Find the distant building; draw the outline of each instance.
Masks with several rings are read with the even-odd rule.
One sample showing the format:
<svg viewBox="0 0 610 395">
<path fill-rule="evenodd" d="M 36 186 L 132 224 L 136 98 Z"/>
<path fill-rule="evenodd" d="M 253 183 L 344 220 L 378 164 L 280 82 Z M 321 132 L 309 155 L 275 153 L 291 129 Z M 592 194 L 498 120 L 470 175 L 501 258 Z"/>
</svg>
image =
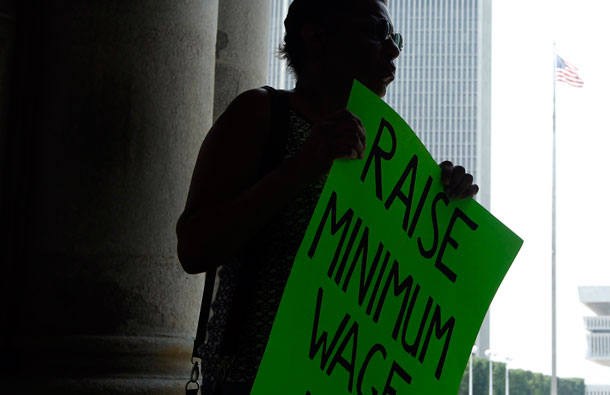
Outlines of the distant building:
<svg viewBox="0 0 610 395">
<path fill-rule="evenodd" d="M 396 30 L 404 35 L 405 49 L 396 61 L 396 79 L 389 89 L 385 99 L 409 124 L 436 160 L 450 160 L 465 167 L 473 176 L 480 189 L 477 199 L 488 210 L 490 206 L 491 96 L 491 0 L 448 0 L 432 1 L 403 0 L 387 2 Z M 272 0 L 272 12 L 270 24 L 271 33 L 268 84 L 283 89 L 292 89 L 295 83 L 294 78 L 286 69 L 285 62 L 277 57 L 277 49 L 282 41 L 284 33 L 283 22 L 291 0 Z M 482 357 L 485 350 L 490 348 L 490 322 L 488 313 L 483 323 L 476 343 L 478 347 L 477 355 Z"/>
<path fill-rule="evenodd" d="M 579 288 L 579 293 L 580 301 L 584 304 L 597 315 L 584 317 L 585 329 L 590 332 L 587 335 L 587 349 L 586 358 L 602 365 L 609 366 L 608 375 L 610 378 L 610 286 L 584 286 Z M 610 395 L 610 385 L 588 385 L 586 388 L 586 395 Z"/>
<path fill-rule="evenodd" d="M 610 395 L 610 385 L 587 385 L 585 395 Z"/>
</svg>

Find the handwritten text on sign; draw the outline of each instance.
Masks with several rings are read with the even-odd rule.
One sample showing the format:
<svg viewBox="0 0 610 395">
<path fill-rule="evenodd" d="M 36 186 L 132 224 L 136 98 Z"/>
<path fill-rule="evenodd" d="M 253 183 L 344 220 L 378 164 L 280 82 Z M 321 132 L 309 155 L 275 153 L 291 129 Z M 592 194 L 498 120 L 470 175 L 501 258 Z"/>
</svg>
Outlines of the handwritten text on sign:
<svg viewBox="0 0 610 395">
<path fill-rule="evenodd" d="M 473 343 L 488 306 L 522 243 L 520 239 L 472 199 L 452 202 L 444 193 L 440 180 L 440 169 L 409 127 L 391 108 L 356 81 L 347 108 L 361 118 L 367 133 L 368 146 L 365 159 L 339 161 L 335 163 L 296 258 L 252 394 L 278 394 L 456 394 Z"/>
</svg>

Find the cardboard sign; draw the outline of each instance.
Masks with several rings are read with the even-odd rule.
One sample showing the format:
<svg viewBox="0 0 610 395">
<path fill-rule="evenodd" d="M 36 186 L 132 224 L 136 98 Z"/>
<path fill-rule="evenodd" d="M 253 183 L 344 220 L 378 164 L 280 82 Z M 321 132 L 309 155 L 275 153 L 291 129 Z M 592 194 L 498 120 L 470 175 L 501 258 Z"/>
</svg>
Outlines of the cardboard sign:
<svg viewBox="0 0 610 395">
<path fill-rule="evenodd" d="M 450 200 L 444 192 L 440 179 L 440 168 L 404 120 L 379 98 L 359 83 L 355 81 L 347 108 L 360 118 L 367 133 L 366 159 L 335 161 L 294 263 L 252 393 L 259 395 L 282 394 L 312 395 L 363 394 L 456 394 L 474 341 L 492 299 L 522 244 L 521 240 L 473 199 Z"/>
</svg>

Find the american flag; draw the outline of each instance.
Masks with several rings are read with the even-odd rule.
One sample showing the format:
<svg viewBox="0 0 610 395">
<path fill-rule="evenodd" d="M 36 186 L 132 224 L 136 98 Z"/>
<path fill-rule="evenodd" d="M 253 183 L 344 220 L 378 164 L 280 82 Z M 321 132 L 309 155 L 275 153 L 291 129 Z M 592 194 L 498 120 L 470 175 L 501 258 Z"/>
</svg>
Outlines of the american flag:
<svg viewBox="0 0 610 395">
<path fill-rule="evenodd" d="M 578 68 L 565 61 L 559 56 L 557 54 L 556 59 L 556 81 L 564 82 L 574 87 L 583 87 L 584 83 L 582 79 L 578 76 Z"/>
</svg>

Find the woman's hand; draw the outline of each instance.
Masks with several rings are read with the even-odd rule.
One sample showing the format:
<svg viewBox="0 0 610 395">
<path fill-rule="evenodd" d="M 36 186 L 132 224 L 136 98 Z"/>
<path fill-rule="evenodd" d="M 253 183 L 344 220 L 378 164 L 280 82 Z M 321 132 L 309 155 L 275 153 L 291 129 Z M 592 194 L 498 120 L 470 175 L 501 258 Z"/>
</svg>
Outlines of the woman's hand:
<svg viewBox="0 0 610 395">
<path fill-rule="evenodd" d="M 448 196 L 453 199 L 473 198 L 479 192 L 479 187 L 475 184 L 473 184 L 473 176 L 465 171 L 464 167 L 460 166 L 453 166 L 453 163 L 449 161 L 445 161 L 441 163 L 440 162 L 442 183 Z"/>
<path fill-rule="evenodd" d="M 301 149 L 294 158 L 304 177 L 312 181 L 329 171 L 335 159 L 363 159 L 366 146 L 366 136 L 364 128 L 359 118 L 347 110 L 343 109 L 318 122 L 314 123 L 310 137 L 303 145 Z"/>
</svg>

